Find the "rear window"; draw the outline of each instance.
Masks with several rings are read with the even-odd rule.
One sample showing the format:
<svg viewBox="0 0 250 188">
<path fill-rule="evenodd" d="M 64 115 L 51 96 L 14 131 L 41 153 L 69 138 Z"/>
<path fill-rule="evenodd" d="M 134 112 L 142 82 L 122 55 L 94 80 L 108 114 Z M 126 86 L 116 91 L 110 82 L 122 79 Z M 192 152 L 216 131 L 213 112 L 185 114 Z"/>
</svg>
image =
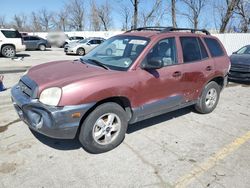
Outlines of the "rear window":
<svg viewBox="0 0 250 188">
<path fill-rule="evenodd" d="M 223 56 L 224 54 L 224 52 L 221 46 L 218 42 L 217 40 L 210 38 L 204 38 L 206 44 L 212 56 L 212 57 L 216 57 Z"/>
<path fill-rule="evenodd" d="M 21 34 L 17 31 L 9 30 L 1 30 L 1 31 L 6 38 L 21 38 Z"/>
</svg>

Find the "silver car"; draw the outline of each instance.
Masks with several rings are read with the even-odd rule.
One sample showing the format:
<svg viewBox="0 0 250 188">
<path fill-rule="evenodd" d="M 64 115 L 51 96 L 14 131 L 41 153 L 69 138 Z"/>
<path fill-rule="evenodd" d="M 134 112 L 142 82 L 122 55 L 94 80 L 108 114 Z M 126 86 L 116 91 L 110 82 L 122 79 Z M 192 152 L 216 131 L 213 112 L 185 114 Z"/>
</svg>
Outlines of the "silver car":
<svg viewBox="0 0 250 188">
<path fill-rule="evenodd" d="M 71 54 L 84 55 L 88 53 L 91 50 L 103 42 L 104 42 L 105 39 L 104 38 L 94 37 L 90 37 L 92 38 L 88 38 L 75 42 L 73 42 L 69 44 L 65 45 L 64 50 L 66 54 Z"/>
</svg>

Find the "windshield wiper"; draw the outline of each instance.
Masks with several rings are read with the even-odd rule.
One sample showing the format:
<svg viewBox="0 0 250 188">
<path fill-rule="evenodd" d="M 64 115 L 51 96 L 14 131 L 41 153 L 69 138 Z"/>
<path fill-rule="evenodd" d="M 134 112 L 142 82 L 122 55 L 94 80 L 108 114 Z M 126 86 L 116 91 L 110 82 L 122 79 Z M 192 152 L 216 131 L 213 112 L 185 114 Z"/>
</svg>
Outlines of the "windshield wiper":
<svg viewBox="0 0 250 188">
<path fill-rule="evenodd" d="M 108 67 L 100 62 L 94 59 L 88 59 L 88 60 L 93 62 L 97 65 L 104 68 L 104 69 L 109 70 L 109 67 Z"/>
</svg>

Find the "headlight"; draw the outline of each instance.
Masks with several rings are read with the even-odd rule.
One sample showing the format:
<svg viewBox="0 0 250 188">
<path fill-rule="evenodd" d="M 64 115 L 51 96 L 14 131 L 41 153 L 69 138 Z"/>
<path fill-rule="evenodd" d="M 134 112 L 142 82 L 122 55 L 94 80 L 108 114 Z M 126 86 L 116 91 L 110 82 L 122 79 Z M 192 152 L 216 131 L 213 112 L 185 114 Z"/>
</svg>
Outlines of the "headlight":
<svg viewBox="0 0 250 188">
<path fill-rule="evenodd" d="M 51 87 L 53 88 L 49 88 L 42 91 L 40 95 L 39 101 L 44 104 L 53 106 L 57 106 L 60 100 L 62 92 L 61 88 L 55 87 Z"/>
</svg>

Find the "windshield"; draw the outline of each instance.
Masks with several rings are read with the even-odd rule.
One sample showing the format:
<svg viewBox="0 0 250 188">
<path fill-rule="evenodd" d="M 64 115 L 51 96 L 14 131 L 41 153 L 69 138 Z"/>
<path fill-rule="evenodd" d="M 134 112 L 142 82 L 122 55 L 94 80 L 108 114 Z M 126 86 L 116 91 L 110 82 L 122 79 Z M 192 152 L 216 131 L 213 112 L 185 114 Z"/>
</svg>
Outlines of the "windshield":
<svg viewBox="0 0 250 188">
<path fill-rule="evenodd" d="M 245 46 L 243 47 L 235 53 L 239 54 L 250 54 L 250 46 Z"/>
<path fill-rule="evenodd" d="M 89 39 L 85 39 L 77 41 L 77 43 L 85 43 L 89 41 Z"/>
<path fill-rule="evenodd" d="M 107 40 L 95 48 L 87 54 L 80 59 L 84 60 L 88 60 L 91 59 L 104 65 L 110 69 L 115 70 L 126 71 L 133 63 L 143 50 L 145 48 L 149 41 L 149 39 L 144 37 L 130 36 L 116 36 Z"/>
</svg>

